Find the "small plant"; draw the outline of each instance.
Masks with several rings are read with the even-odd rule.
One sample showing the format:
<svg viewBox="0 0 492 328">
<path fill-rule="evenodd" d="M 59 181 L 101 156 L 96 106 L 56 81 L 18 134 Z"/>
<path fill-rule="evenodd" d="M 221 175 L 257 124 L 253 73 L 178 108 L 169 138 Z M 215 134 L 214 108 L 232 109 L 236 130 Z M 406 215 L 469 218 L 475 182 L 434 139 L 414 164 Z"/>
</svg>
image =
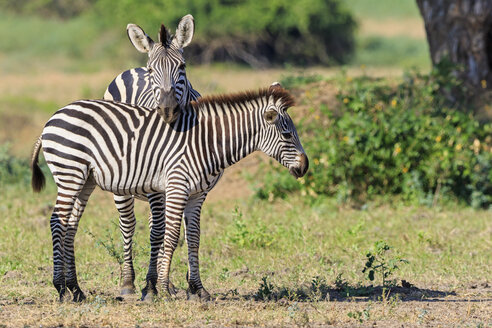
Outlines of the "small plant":
<svg viewBox="0 0 492 328">
<path fill-rule="evenodd" d="M 348 316 L 349 317 L 361 323 L 370 319 L 370 313 L 371 303 L 369 303 L 366 308 L 361 311 L 351 311 L 347 314 Z"/>
<path fill-rule="evenodd" d="M 123 248 L 121 243 L 115 243 L 110 230 L 106 227 L 105 239 L 98 237 L 90 231 L 86 229 L 86 233 L 94 239 L 96 246 L 104 248 L 111 257 L 116 260 L 119 265 L 120 269 L 120 274 L 121 272 L 122 266 L 124 262 L 124 258 L 122 250 Z"/>
<path fill-rule="evenodd" d="M 309 297 L 311 301 L 317 302 L 323 299 L 323 296 L 328 293 L 328 286 L 325 279 L 321 277 L 317 276 L 315 276 L 312 280 L 311 284 L 310 293 Z"/>
<path fill-rule="evenodd" d="M 260 285 L 255 295 L 255 299 L 264 301 L 271 300 L 273 297 L 274 285 L 268 281 L 268 277 L 267 276 L 263 276 L 262 278 L 262 282 L 260 282 Z"/>
<path fill-rule="evenodd" d="M 227 240 L 232 243 L 237 245 L 240 247 L 265 247 L 269 246 L 273 243 L 274 239 L 272 235 L 268 230 L 266 225 L 261 222 L 257 222 L 254 226 L 254 228 L 248 228 L 243 218 L 243 214 L 239 208 L 235 207 L 233 214 L 233 220 L 232 231 L 227 234 Z"/>
<path fill-rule="evenodd" d="M 383 286 L 387 286 L 389 282 L 388 279 L 395 271 L 399 269 L 399 265 L 408 263 L 408 260 L 403 259 L 399 256 L 395 256 L 391 257 L 389 253 L 392 247 L 388 245 L 385 241 L 380 240 L 374 243 L 373 249 L 366 254 L 367 260 L 364 268 L 361 272 L 365 273 L 370 281 L 374 281 L 375 275 L 379 275 Z"/>
<path fill-rule="evenodd" d="M 224 267 L 219 275 L 219 280 L 221 281 L 225 281 L 228 277 L 229 279 L 230 273 L 230 272 L 228 268 Z"/>
</svg>

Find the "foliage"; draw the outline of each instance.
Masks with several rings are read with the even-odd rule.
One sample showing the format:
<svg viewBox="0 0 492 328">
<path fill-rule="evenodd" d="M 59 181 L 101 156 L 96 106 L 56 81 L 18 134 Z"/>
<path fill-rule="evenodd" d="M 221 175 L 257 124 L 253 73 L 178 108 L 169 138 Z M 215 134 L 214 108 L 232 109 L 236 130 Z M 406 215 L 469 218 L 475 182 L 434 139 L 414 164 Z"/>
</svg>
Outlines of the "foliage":
<svg viewBox="0 0 492 328">
<path fill-rule="evenodd" d="M 74 17 L 90 9 L 90 8 L 96 0 L 38 0 L 34 1 L 30 0 L 0 0 L 0 8 L 9 11 L 19 14 L 26 14 L 30 15 L 34 14 L 46 17 L 52 17 L 66 19 Z"/>
<path fill-rule="evenodd" d="M 105 239 L 97 236 L 89 230 L 86 230 L 86 233 L 95 241 L 95 245 L 101 247 L 106 250 L 106 252 L 120 265 L 120 271 L 124 262 L 123 243 L 121 242 L 116 242 L 112 236 L 112 232 L 108 229 L 106 229 L 105 234 Z"/>
<path fill-rule="evenodd" d="M 390 257 L 389 253 L 392 247 L 388 245 L 385 241 L 380 240 L 375 242 L 372 251 L 367 252 L 366 256 L 367 260 L 364 269 L 361 271 L 366 274 L 367 278 L 371 281 L 374 281 L 375 275 L 379 275 L 381 279 L 382 286 L 387 286 L 388 282 L 388 278 L 397 270 L 399 269 L 399 265 L 408 263 L 408 260 L 403 259 L 399 256 Z"/>
<path fill-rule="evenodd" d="M 258 289 L 255 295 L 255 299 L 264 301 L 271 300 L 274 293 L 274 289 L 275 289 L 274 285 L 270 282 L 269 283 L 268 278 L 267 276 L 263 276 Z"/>
<path fill-rule="evenodd" d="M 13 184 L 20 184 L 29 185 L 31 177 L 31 174 L 29 164 L 27 160 L 18 158 L 10 155 L 9 150 L 10 146 L 7 142 L 7 144 L 0 144 L 0 187 L 2 188 L 5 186 Z"/>
<path fill-rule="evenodd" d="M 236 245 L 240 247 L 247 247 L 262 248 L 270 246 L 274 241 L 272 234 L 268 231 L 267 227 L 264 223 L 260 222 L 255 223 L 253 228 L 249 228 L 246 224 L 243 218 L 243 213 L 236 206 L 233 212 L 233 222 L 231 231 L 227 234 L 226 239 L 228 242 Z"/>
<path fill-rule="evenodd" d="M 457 101 L 464 98 L 459 93 L 465 94 L 449 66 L 442 65 L 427 75 L 416 73 L 406 73 L 402 82 L 393 87 L 385 80 L 363 77 L 353 79 L 346 78 L 338 82 L 340 108 L 337 112 L 323 104 L 298 126 L 304 147 L 310 159 L 310 168 L 307 175 L 296 183 L 285 169 L 278 167 L 266 170 L 265 183 L 256 193 L 261 198 L 283 197 L 289 192 L 298 191 L 313 199 L 320 195 L 336 195 L 341 202 L 351 199 L 362 201 L 375 195 L 401 195 L 408 200 L 415 200 L 428 205 L 435 205 L 439 198 L 456 198 L 476 207 L 488 207 L 492 202 L 492 124 L 478 122 L 471 113 L 466 113 L 463 109 L 465 105 L 458 102 L 450 105 L 447 95 L 451 93 Z"/>
<path fill-rule="evenodd" d="M 174 30 L 183 15 L 192 14 L 196 20 L 196 38 L 187 50 L 187 57 L 202 62 L 232 60 L 255 66 L 263 66 L 275 63 L 293 63 L 298 64 L 321 63 L 327 64 L 346 62 L 354 47 L 354 32 L 356 24 L 349 12 L 338 0 L 305 0 L 293 2 L 286 0 L 265 1 L 245 0 L 247 1 L 193 0 L 176 2 L 160 0 L 140 2 L 129 0 L 116 1 L 106 0 L 77 0 L 74 5 L 68 5 L 67 1 L 20 1 L 15 4 L 0 2 L 0 7 L 17 13 L 68 18 L 79 16 L 90 17 L 81 30 L 69 35 L 77 35 L 82 31 L 93 31 L 96 25 L 99 31 L 116 30 L 120 32 L 120 40 L 125 39 L 124 26 L 130 22 L 140 24 L 154 39 L 161 22 Z M 77 47 L 75 39 L 72 46 Z"/>
</svg>

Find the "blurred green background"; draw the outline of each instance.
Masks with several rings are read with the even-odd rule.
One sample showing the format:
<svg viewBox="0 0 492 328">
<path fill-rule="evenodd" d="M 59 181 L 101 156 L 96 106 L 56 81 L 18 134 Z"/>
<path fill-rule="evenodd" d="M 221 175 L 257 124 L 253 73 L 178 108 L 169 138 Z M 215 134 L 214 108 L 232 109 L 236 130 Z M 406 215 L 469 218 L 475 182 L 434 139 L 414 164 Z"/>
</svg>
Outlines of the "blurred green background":
<svg viewBox="0 0 492 328">
<path fill-rule="evenodd" d="M 168 1 L 156 0 L 141 2 L 126 0 L 119 1 L 101 0 L 48 0 L 22 1 L 2 0 L 0 4 L 0 70 L 4 72 L 28 72 L 34 69 L 56 69 L 72 72 L 90 72 L 108 68 L 124 68 L 143 64 L 144 60 L 128 41 L 126 34 L 126 24 L 131 22 L 139 25 L 152 37 L 156 37 L 160 22 L 174 30 L 180 18 L 190 12 L 195 18 L 195 38 L 185 54 L 191 64 L 227 61 L 246 66 L 275 67 L 317 65 L 328 66 L 345 65 L 359 67 L 363 65 L 367 66 L 429 69 L 430 63 L 422 20 L 415 2 L 411 0 L 392 1 L 356 0 L 341 1 L 335 0 L 302 0 L 293 2 L 286 0 L 255 1 L 219 0 Z M 243 50 L 255 56 L 259 62 L 248 62 L 231 52 L 232 48 Z"/>
</svg>

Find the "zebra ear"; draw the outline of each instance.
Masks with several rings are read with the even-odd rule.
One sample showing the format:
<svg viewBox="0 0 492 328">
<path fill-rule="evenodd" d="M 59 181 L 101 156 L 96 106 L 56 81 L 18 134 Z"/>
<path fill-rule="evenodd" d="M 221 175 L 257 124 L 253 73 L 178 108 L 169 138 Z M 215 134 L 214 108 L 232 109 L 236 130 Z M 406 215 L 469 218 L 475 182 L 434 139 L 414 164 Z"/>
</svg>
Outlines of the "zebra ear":
<svg viewBox="0 0 492 328">
<path fill-rule="evenodd" d="M 279 82 L 273 82 L 270 86 L 270 88 L 269 86 L 270 91 L 281 90 L 283 90 L 283 88 Z"/>
<path fill-rule="evenodd" d="M 192 15 L 188 14 L 182 18 L 177 27 L 176 34 L 173 40 L 173 44 L 174 44 L 180 49 L 182 49 L 189 45 L 193 37 L 194 33 L 194 19 Z"/>
<path fill-rule="evenodd" d="M 127 33 L 129 38 L 131 42 L 138 51 L 144 53 L 148 53 L 153 46 L 154 42 L 138 25 L 132 24 L 127 24 Z"/>
</svg>

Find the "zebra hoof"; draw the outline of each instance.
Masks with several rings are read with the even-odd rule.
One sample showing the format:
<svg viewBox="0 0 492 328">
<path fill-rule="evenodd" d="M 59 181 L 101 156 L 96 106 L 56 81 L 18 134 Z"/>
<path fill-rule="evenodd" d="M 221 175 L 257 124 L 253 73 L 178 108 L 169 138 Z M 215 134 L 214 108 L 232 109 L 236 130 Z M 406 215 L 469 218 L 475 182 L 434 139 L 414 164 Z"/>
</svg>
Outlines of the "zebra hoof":
<svg viewBox="0 0 492 328">
<path fill-rule="evenodd" d="M 120 291 L 120 295 L 123 296 L 135 294 L 135 288 L 133 287 L 122 287 Z"/>
<path fill-rule="evenodd" d="M 202 288 L 198 290 L 198 294 L 200 298 L 201 301 L 205 301 L 206 302 L 211 301 L 211 297 L 209 293 L 203 288 Z"/>
<path fill-rule="evenodd" d="M 82 291 L 80 290 L 79 290 L 73 293 L 73 302 L 83 302 L 86 298 L 86 297 Z"/>
<path fill-rule="evenodd" d="M 169 294 L 174 296 L 175 295 L 176 295 L 178 291 L 176 287 L 170 282 L 169 283 L 168 290 Z"/>
<path fill-rule="evenodd" d="M 207 302 L 211 300 L 211 296 L 210 295 L 204 288 L 199 288 L 194 294 L 189 288 L 187 291 L 187 299 L 193 301 L 198 301 Z"/>
<path fill-rule="evenodd" d="M 153 302 L 154 299 L 157 294 L 157 290 L 153 287 L 148 285 L 143 289 L 142 290 L 142 295 L 141 300 L 145 302 Z"/>
</svg>

